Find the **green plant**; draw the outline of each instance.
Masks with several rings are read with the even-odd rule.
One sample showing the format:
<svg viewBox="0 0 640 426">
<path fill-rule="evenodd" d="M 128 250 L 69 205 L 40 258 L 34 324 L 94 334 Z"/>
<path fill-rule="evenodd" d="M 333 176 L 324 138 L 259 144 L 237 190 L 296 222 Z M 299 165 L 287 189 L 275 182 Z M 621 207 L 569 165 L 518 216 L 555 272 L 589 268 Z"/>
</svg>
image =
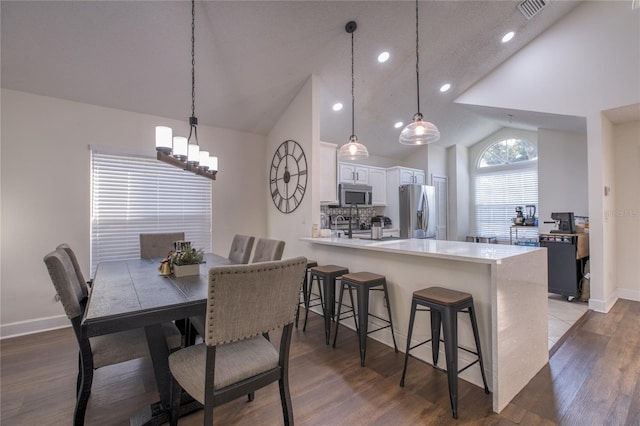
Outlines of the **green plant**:
<svg viewBox="0 0 640 426">
<path fill-rule="evenodd" d="M 204 263 L 204 254 L 203 250 L 190 249 L 183 252 L 174 253 L 171 258 L 171 261 L 173 265 L 181 266 L 186 265 L 190 265 Z"/>
</svg>

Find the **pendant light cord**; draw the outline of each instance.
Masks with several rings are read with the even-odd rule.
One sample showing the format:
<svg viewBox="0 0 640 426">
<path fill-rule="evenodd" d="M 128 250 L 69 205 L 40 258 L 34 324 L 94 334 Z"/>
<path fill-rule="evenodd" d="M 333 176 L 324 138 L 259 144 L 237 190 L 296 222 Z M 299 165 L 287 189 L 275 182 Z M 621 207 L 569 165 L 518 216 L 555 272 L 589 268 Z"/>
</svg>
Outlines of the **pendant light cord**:
<svg viewBox="0 0 640 426">
<path fill-rule="evenodd" d="M 354 83 L 354 32 L 351 33 L 351 78 L 352 110 L 352 136 L 355 135 L 355 106 Z"/>
<path fill-rule="evenodd" d="M 192 59 L 191 62 L 192 68 L 191 72 L 192 76 L 192 117 L 195 117 L 195 2 L 196 1 L 192 0 L 192 20 L 191 29 L 192 33 L 191 38 L 191 55 Z"/>
<path fill-rule="evenodd" d="M 191 43 L 191 67 L 192 65 L 191 73 L 192 81 L 191 87 L 192 103 L 191 107 L 192 111 L 192 114 L 189 120 L 190 124 L 190 129 L 189 133 L 188 142 L 190 142 L 192 134 L 194 135 L 196 145 L 200 145 L 199 144 L 197 133 L 197 127 L 198 121 L 195 115 L 195 0 L 192 0 L 192 4 Z"/>
<path fill-rule="evenodd" d="M 417 110 L 420 115 L 420 93 L 419 72 L 419 32 L 418 21 L 419 23 L 418 14 L 418 0 L 416 0 L 416 68 L 417 90 Z"/>
</svg>

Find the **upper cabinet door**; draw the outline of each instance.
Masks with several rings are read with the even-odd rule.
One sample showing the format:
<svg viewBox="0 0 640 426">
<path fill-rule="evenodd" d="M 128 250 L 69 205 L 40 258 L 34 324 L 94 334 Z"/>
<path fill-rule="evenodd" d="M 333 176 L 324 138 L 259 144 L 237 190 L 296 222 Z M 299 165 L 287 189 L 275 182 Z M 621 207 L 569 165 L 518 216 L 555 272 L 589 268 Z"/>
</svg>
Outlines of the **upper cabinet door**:
<svg viewBox="0 0 640 426">
<path fill-rule="evenodd" d="M 401 170 L 400 168 L 400 184 L 411 184 L 415 183 L 414 178 L 414 171 L 415 170 L 411 169 L 402 168 Z"/>
<path fill-rule="evenodd" d="M 340 162 L 339 165 L 339 183 L 364 184 L 369 184 L 368 167 L 358 165 L 350 163 L 344 163 Z"/>
<path fill-rule="evenodd" d="M 372 187 L 372 204 L 375 206 L 385 206 L 387 203 L 386 176 L 386 169 L 374 167 L 369 167 L 369 183 Z"/>
<path fill-rule="evenodd" d="M 412 183 L 421 184 L 426 184 L 426 176 L 424 172 L 420 170 L 414 170 L 414 182 Z"/>
</svg>

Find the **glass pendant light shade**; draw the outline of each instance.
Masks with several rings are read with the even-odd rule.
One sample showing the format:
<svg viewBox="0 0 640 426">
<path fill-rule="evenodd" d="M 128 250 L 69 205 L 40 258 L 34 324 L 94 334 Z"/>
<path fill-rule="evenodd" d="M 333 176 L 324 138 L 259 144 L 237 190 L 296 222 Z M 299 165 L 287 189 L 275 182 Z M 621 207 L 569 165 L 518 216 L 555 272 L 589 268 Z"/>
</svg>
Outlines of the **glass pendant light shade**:
<svg viewBox="0 0 640 426">
<path fill-rule="evenodd" d="M 197 166 L 199 163 L 199 153 L 200 149 L 199 145 L 193 144 L 189 144 L 188 147 L 188 152 L 187 163 L 191 165 Z"/>
<path fill-rule="evenodd" d="M 172 130 L 170 127 L 162 126 L 156 126 L 155 130 L 156 138 L 155 146 L 157 151 L 159 151 L 167 153 L 171 153 L 172 149 Z"/>
<path fill-rule="evenodd" d="M 209 171 L 213 171 L 217 172 L 218 170 L 218 157 L 216 156 L 210 156 L 209 159 Z"/>
<path fill-rule="evenodd" d="M 187 159 L 187 138 L 185 137 L 175 136 L 177 137 L 173 137 L 173 156 L 183 161 Z"/>
<path fill-rule="evenodd" d="M 412 123 L 408 124 L 402 131 L 399 138 L 399 143 L 406 145 L 421 145 L 433 143 L 440 139 L 440 133 L 437 127 L 433 124 L 429 122 L 423 121 L 423 116 L 419 113 L 414 115 Z"/>
<path fill-rule="evenodd" d="M 209 166 L 209 152 L 207 151 L 200 151 L 199 156 L 199 163 L 198 167 L 204 170 L 208 170 Z"/>
<path fill-rule="evenodd" d="M 344 144 L 339 151 L 339 155 L 340 159 L 353 160 L 358 160 L 363 159 L 368 157 L 369 155 L 368 151 L 365 145 L 359 143 L 356 135 L 352 135 L 348 143 Z"/>
</svg>

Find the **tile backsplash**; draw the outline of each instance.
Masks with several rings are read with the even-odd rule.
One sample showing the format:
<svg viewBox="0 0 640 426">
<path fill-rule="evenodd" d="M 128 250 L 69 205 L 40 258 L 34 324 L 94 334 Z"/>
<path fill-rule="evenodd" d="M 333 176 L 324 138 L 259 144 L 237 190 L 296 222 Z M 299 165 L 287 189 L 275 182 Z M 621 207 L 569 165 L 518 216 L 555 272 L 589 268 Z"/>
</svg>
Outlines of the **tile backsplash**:
<svg viewBox="0 0 640 426">
<path fill-rule="evenodd" d="M 324 214 L 327 219 L 326 225 L 329 226 L 329 219 L 339 215 L 346 217 L 350 216 L 350 211 L 349 207 L 337 207 L 321 206 L 321 214 Z M 358 210 L 360 218 L 360 222 L 370 226 L 371 218 L 379 214 L 374 207 L 368 207 L 366 208 L 359 208 Z M 355 215 L 355 208 L 351 210 L 351 214 Z"/>
</svg>

